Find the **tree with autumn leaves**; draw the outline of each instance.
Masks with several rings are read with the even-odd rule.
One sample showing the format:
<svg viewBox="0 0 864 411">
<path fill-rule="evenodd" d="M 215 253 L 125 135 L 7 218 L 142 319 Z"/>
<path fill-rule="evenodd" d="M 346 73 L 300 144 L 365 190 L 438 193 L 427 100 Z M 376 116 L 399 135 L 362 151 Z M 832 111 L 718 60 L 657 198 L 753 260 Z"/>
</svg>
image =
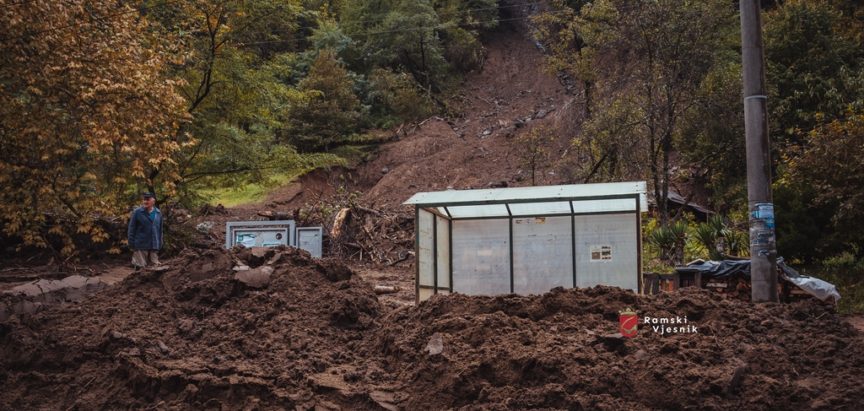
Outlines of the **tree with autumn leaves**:
<svg viewBox="0 0 864 411">
<path fill-rule="evenodd" d="M 320 166 L 344 163 L 344 159 L 328 151 L 355 141 L 365 141 L 368 129 L 419 120 L 433 112 L 432 88 L 439 92 L 463 71 L 476 67 L 483 53 L 479 32 L 496 27 L 498 11 L 495 0 L 476 0 L 471 2 L 394 0 L 372 5 L 340 1 L 306 2 L 298 0 L 145 0 L 138 2 L 30 0 L 10 3 L 0 1 L 0 138 L 0 182 L 4 186 L 0 199 L 1 238 L 72 254 L 89 240 L 119 245 L 106 228 L 120 224 L 142 190 L 155 191 L 163 201 L 190 209 L 208 201 L 208 195 L 246 184 L 264 184 Z M 414 17 L 423 24 L 403 33 L 403 25 Z M 411 42 L 393 41 L 395 30 Z M 417 8 L 423 16 L 409 15 Z"/>
<path fill-rule="evenodd" d="M 58 247 L 66 253 L 72 252 L 72 236 L 87 235 L 98 243 L 108 238 L 99 222 L 114 220 L 125 214 L 135 193 L 146 189 L 171 194 L 176 180 L 176 152 L 195 141 L 177 132 L 186 119 L 184 99 L 176 91 L 182 80 L 164 76 L 170 57 L 161 41 L 150 34 L 146 18 L 136 9 L 123 2 L 34 0 L 5 5 L 0 12 L 0 175 L 0 211 L 5 236 L 20 236 L 27 244 Z M 160 169 L 159 179 L 147 178 Z"/>
</svg>

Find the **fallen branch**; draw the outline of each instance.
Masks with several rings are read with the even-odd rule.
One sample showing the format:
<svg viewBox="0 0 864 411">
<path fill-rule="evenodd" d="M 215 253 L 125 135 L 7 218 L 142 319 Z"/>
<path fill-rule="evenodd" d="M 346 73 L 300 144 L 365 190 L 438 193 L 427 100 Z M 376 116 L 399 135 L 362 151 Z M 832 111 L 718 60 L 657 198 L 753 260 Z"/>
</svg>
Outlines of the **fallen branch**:
<svg viewBox="0 0 864 411">
<path fill-rule="evenodd" d="M 358 205 L 353 208 L 378 216 L 382 216 L 384 214 L 380 211 Z"/>
<path fill-rule="evenodd" d="M 395 266 L 395 265 L 408 259 L 409 259 L 409 254 L 414 254 L 409 252 L 402 256 L 398 259 L 388 264 L 390 266 Z"/>
<path fill-rule="evenodd" d="M 376 295 L 377 294 L 388 294 L 397 293 L 401 289 L 397 286 L 376 285 L 373 289 Z"/>
</svg>

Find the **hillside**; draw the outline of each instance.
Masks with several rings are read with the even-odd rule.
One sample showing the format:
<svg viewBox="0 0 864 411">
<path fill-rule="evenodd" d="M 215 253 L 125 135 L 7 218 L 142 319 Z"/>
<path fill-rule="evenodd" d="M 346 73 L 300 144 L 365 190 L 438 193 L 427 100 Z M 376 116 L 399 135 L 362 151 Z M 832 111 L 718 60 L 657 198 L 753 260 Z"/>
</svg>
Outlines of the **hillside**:
<svg viewBox="0 0 864 411">
<path fill-rule="evenodd" d="M 542 169 L 537 184 L 555 184 L 569 181 L 566 175 L 566 153 L 579 121 L 580 111 L 578 98 L 567 90 L 558 77 L 548 72 L 542 63 L 543 54 L 522 24 L 510 24 L 484 39 L 486 57 L 481 70 L 467 75 L 456 98 L 459 109 L 458 117 L 446 119 L 439 116 L 430 117 L 395 133 L 394 139 L 377 147 L 370 158 L 353 169 L 335 168 L 329 171 L 316 171 L 302 177 L 294 184 L 275 190 L 263 203 L 264 208 L 289 210 L 334 194 L 340 184 L 361 193 L 360 202 L 373 208 L 398 209 L 401 203 L 416 192 L 437 190 L 530 185 L 530 172 L 524 164 L 523 143 L 517 139 L 536 128 L 542 128 L 549 137 L 545 149 L 555 154 Z M 251 207 L 238 207 L 237 212 L 248 211 Z"/>
<path fill-rule="evenodd" d="M 415 192 L 441 190 L 451 187 L 456 189 L 488 187 L 503 184 L 526 185 L 527 171 L 524 167 L 518 137 L 537 127 L 546 126 L 554 137 L 549 142 L 549 150 L 560 154 L 566 148 L 572 136 L 563 132 L 561 125 L 578 121 L 571 108 L 575 98 L 567 94 L 557 78 L 543 70 L 541 52 L 524 32 L 509 28 L 490 36 L 485 43 L 487 55 L 481 71 L 467 76 L 461 94 L 461 117 L 449 120 L 433 117 L 421 123 L 416 130 L 380 148 L 377 158 L 363 165 L 357 172 L 361 182 L 369 185 L 362 198 L 372 206 L 394 207 Z M 542 179 L 543 183 L 553 184 L 564 180 L 557 174 L 546 174 Z"/>
</svg>

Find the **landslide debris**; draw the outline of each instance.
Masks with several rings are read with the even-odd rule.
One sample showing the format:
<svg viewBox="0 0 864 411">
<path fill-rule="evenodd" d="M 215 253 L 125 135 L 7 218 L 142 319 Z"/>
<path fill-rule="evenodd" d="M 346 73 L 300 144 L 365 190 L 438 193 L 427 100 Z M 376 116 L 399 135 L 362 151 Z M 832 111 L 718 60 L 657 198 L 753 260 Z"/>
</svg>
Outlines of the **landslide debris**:
<svg viewBox="0 0 864 411">
<path fill-rule="evenodd" d="M 336 366 L 357 361 L 356 348 L 367 329 L 376 325 L 380 307 L 372 289 L 337 262 L 311 259 L 306 252 L 286 248 L 269 251 L 269 261 L 262 262 L 258 250 L 231 251 L 219 250 L 189 251 L 171 263 L 173 269 L 165 273 L 141 272 L 77 305 L 60 307 L 28 317 L 14 317 L 5 326 L 0 347 L 0 409 L 141 408 L 155 405 L 193 409 L 241 408 L 253 404 L 276 408 L 289 407 L 311 408 L 325 403 L 375 404 L 366 394 L 322 396 L 312 376 Z M 268 283 L 251 286 L 235 278 L 234 268 L 244 265 L 273 270 Z M 357 369 L 358 376 L 373 369 Z"/>
<path fill-rule="evenodd" d="M 755 305 L 695 289 L 644 297 L 617 288 L 557 289 L 540 296 L 471 297 L 462 295 L 436 296 L 416 307 L 389 308 L 378 303 L 373 288 L 336 260 L 313 260 L 304 252 L 286 248 L 273 250 L 191 250 L 171 263 L 172 271 L 140 273 L 73 305 L 58 306 L 29 316 L 14 316 L 0 327 L 0 409 L 107 409 L 126 408 L 207 409 L 612 409 L 864 409 L 864 337 L 831 308 L 814 301 Z M 661 335 L 640 323 L 638 336 L 628 340 L 617 334 L 618 312 L 627 308 L 658 318 L 684 317 L 699 330 L 695 333 Z M 269 272 L 268 283 L 249 286 L 237 274 L 262 268 Z"/>
<path fill-rule="evenodd" d="M 380 320 L 388 326 L 377 329 L 374 343 L 405 399 L 400 405 L 407 409 L 433 408 L 546 409 L 860 409 L 864 408 L 864 364 L 862 336 L 830 307 L 811 300 L 792 304 L 751 304 L 695 289 L 646 297 L 613 287 L 596 287 L 588 289 L 557 289 L 540 296 L 467 297 L 462 295 L 436 296 L 414 309 L 402 309 Z M 656 318 L 686 317 L 689 324 L 697 327 L 697 333 L 661 335 L 642 323 L 646 314 Z M 632 307 L 641 318 L 637 337 L 628 340 L 617 334 L 618 312 Z"/>
</svg>

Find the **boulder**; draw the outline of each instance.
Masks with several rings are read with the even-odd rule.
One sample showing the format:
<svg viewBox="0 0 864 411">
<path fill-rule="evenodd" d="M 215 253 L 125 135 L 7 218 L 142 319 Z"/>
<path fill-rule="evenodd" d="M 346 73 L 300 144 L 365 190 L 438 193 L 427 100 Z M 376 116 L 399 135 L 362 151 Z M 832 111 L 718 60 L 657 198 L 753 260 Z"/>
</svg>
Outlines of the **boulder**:
<svg viewBox="0 0 864 411">
<path fill-rule="evenodd" d="M 273 248 L 267 247 L 251 247 L 247 262 L 251 267 L 257 267 L 262 265 L 275 255 L 275 251 Z"/>
<path fill-rule="evenodd" d="M 273 271 L 273 268 L 269 266 L 263 266 L 257 268 L 236 272 L 234 276 L 235 280 L 236 280 L 251 288 L 264 288 L 269 285 Z"/>
</svg>

